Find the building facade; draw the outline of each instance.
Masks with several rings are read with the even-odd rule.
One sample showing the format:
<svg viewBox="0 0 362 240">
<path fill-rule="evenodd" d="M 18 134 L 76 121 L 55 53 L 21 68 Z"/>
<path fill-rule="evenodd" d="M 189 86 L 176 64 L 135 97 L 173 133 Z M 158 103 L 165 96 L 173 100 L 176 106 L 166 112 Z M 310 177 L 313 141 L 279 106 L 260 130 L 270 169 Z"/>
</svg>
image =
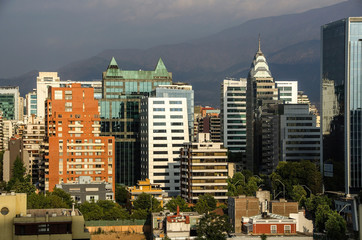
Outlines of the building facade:
<svg viewBox="0 0 362 240">
<path fill-rule="evenodd" d="M 279 91 L 279 98 L 281 101 L 282 99 L 284 103 L 289 104 L 297 104 L 298 102 L 298 81 L 275 81 L 277 87 Z"/>
<path fill-rule="evenodd" d="M 188 141 L 193 141 L 194 137 L 194 92 L 191 85 L 189 85 L 182 83 L 175 83 L 172 85 L 161 85 L 156 88 L 153 95 L 157 97 L 178 98 L 186 98 L 187 106 L 187 114 L 189 138 Z"/>
<path fill-rule="evenodd" d="M 103 136 L 114 136 L 116 141 L 115 145 L 116 153 L 116 182 L 130 186 L 135 184 L 140 178 L 140 153 L 141 149 L 140 144 L 140 106 L 141 98 L 145 96 L 149 96 L 154 89 L 160 85 L 172 85 L 172 73 L 168 72 L 162 60 L 160 58 L 154 71 L 133 71 L 121 70 L 113 57 L 107 69 L 103 74 L 103 97 L 100 101 L 101 117 L 101 131 Z"/>
<path fill-rule="evenodd" d="M 309 106 L 306 104 L 285 104 L 280 106 L 280 156 L 281 161 L 294 161 L 309 160 L 318 165 L 320 164 L 321 156 L 321 142 L 320 129 L 317 125 L 317 117 L 309 112 Z"/>
<path fill-rule="evenodd" d="M 115 180 L 114 176 L 115 168 L 114 160 L 115 150 L 114 137 L 106 137 L 100 136 L 100 120 L 98 108 L 98 102 L 94 97 L 94 92 L 93 88 L 83 88 L 80 83 L 74 83 L 63 87 L 51 87 L 49 91 L 49 96 L 46 102 L 46 108 L 45 129 L 46 133 L 45 176 L 45 190 L 52 191 L 56 184 L 67 183 L 77 183 L 80 176 L 90 176 L 93 182 L 106 182 L 112 185 L 113 192 L 115 188 Z"/>
<path fill-rule="evenodd" d="M 77 203 L 81 203 L 101 200 L 110 200 L 115 201 L 114 194 L 111 183 L 103 182 L 94 182 L 91 176 L 79 176 L 78 182 L 74 183 L 61 183 L 56 185 L 56 189 L 57 188 L 61 189 L 70 194 L 73 200 Z"/>
<path fill-rule="evenodd" d="M 39 72 L 39 76 L 37 78 L 36 101 L 37 99 L 37 109 L 36 113 L 38 117 L 45 117 L 45 101 L 48 97 L 49 93 L 49 87 L 64 87 L 68 84 L 75 83 L 75 81 L 67 80 L 68 81 L 61 81 L 60 77 L 59 77 L 57 72 Z M 82 87 L 94 87 L 94 99 L 101 99 L 102 95 L 102 83 L 99 81 L 86 81 L 80 82 L 76 81 L 76 82 L 81 84 Z"/>
<path fill-rule="evenodd" d="M 27 94 L 26 93 L 25 102 L 26 112 L 25 110 L 26 116 L 37 115 L 37 93 L 36 89 L 32 89 L 34 90 L 32 91 Z"/>
<path fill-rule="evenodd" d="M 213 196 L 217 200 L 221 202 L 226 202 L 227 198 L 227 184 L 228 172 L 227 153 L 227 149 L 223 147 L 223 143 L 214 143 L 210 141 L 210 133 L 199 133 L 198 137 L 196 142 L 184 143 L 181 153 L 181 195 L 188 203 L 196 203 L 200 195 L 209 194 Z"/>
<path fill-rule="evenodd" d="M 180 192 L 180 150 L 183 146 L 183 143 L 189 141 L 187 105 L 187 98 L 145 97 L 141 103 L 141 179 L 149 178 L 151 183 L 160 184 L 161 188 L 167 192 L 171 196 L 177 196 Z"/>
<path fill-rule="evenodd" d="M 270 174 L 277 167 L 279 160 L 279 130 L 278 105 L 284 101 L 279 100 L 278 92 L 265 57 L 260 48 L 260 38 L 259 40 L 259 48 L 254 57 L 247 79 L 247 114 L 247 156 L 246 161 L 248 169 L 254 171 L 255 173 Z"/>
<path fill-rule="evenodd" d="M 0 87 L 0 110 L 3 114 L 3 118 L 7 120 L 23 120 L 19 118 L 21 117 L 19 106 L 19 101 L 20 95 L 18 86 L 3 86 L 5 87 Z M 21 111 L 23 111 L 22 108 Z"/>
<path fill-rule="evenodd" d="M 362 61 L 361 56 L 362 40 L 362 17 L 350 17 L 338 21 L 326 24 L 321 27 L 321 98 L 322 118 L 323 140 L 323 162 L 334 165 L 334 177 L 328 179 L 326 182 L 341 182 L 343 174 L 338 173 L 343 163 L 345 170 L 344 191 L 348 194 L 358 193 L 362 188 L 362 160 L 361 145 L 362 131 L 361 126 L 361 91 L 362 81 L 361 77 Z M 326 184 L 326 189 L 337 190 L 344 190 L 340 185 L 338 189 L 332 189 L 336 186 Z M 339 178 L 334 181 L 333 178 Z"/>
<path fill-rule="evenodd" d="M 23 143 L 23 151 L 27 154 L 29 159 L 28 166 L 28 174 L 30 174 L 32 178 L 32 183 L 38 186 L 39 182 L 40 182 L 43 169 L 42 168 L 42 159 L 43 161 L 42 147 L 44 142 L 45 134 L 45 123 L 43 118 L 39 118 L 32 115 L 27 118 L 23 135 L 22 139 Z"/>
</svg>

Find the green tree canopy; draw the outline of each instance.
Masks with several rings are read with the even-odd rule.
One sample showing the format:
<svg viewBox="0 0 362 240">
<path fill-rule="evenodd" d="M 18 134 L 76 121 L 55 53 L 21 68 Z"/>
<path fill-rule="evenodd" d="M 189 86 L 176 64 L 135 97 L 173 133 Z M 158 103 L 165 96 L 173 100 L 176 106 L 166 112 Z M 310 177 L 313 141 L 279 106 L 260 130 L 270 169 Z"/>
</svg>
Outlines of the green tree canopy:
<svg viewBox="0 0 362 240">
<path fill-rule="evenodd" d="M 262 184 L 263 180 L 260 178 L 252 175 L 252 172 L 251 172 L 247 170 L 242 171 L 244 172 L 239 172 L 235 173 L 233 177 L 228 179 L 228 193 L 226 193 L 230 196 L 235 196 L 242 195 L 253 196 L 258 189 L 258 186 Z"/>
<path fill-rule="evenodd" d="M 160 202 L 151 195 L 150 194 L 142 193 L 137 198 L 133 203 L 134 209 L 139 210 L 137 209 L 141 209 L 154 212 L 161 211 L 162 209 Z"/>
<path fill-rule="evenodd" d="M 121 205 L 125 205 L 127 203 L 128 199 L 128 192 L 125 186 L 121 185 L 119 185 L 117 184 L 115 188 L 115 199 L 117 203 Z"/>
<path fill-rule="evenodd" d="M 303 160 L 299 162 L 280 162 L 275 172 L 273 172 L 270 176 L 272 183 L 272 187 L 278 192 L 283 191 L 283 186 L 277 180 L 277 179 L 281 181 L 285 185 L 286 197 L 288 199 L 292 199 L 293 185 L 305 185 L 309 187 L 314 194 L 321 192 L 322 188 L 322 177 L 320 172 L 316 165 L 310 161 Z"/>
<path fill-rule="evenodd" d="M 219 240 L 223 240 L 227 239 L 227 234 L 232 231 L 231 230 L 232 228 L 227 215 L 220 216 L 215 214 L 216 213 L 212 213 L 208 214 L 205 214 L 205 216 L 201 218 L 197 227 L 197 232 L 198 238 L 196 239 Z"/>
<path fill-rule="evenodd" d="M 345 239 L 346 239 L 346 222 L 343 218 L 343 217 L 339 215 L 336 211 L 331 211 L 328 219 L 325 223 L 325 231 L 326 229 L 328 239 L 334 240 Z"/>
<path fill-rule="evenodd" d="M 301 201 L 302 198 L 307 196 L 307 193 L 304 188 L 300 185 L 294 185 L 293 188 L 291 196 L 293 200 L 294 201 L 298 202 Z"/>
<path fill-rule="evenodd" d="M 203 195 L 199 196 L 199 198 L 195 206 L 196 211 L 201 214 L 204 213 L 206 213 L 215 210 L 217 205 L 217 200 L 212 196 L 208 194 Z"/>
<path fill-rule="evenodd" d="M 190 211 L 190 209 L 187 204 L 185 200 L 180 196 L 175 197 L 177 198 L 172 198 L 165 206 L 166 208 L 172 212 L 176 212 L 177 211 L 177 207 L 178 205 L 181 212 L 185 212 Z"/>
</svg>

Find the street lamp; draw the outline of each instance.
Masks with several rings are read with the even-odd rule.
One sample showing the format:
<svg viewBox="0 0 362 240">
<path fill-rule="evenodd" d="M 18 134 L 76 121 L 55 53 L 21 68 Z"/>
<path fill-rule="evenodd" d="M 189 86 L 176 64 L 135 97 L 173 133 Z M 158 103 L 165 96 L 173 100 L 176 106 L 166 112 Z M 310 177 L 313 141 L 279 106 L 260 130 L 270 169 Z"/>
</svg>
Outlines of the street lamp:
<svg viewBox="0 0 362 240">
<path fill-rule="evenodd" d="M 304 187 L 309 190 L 310 194 L 311 197 L 312 193 L 312 192 L 310 188 L 305 185 L 300 185 L 303 187 Z"/>
<path fill-rule="evenodd" d="M 279 182 L 283 185 L 283 195 L 285 199 L 285 185 L 278 179 L 275 180 Z"/>
<path fill-rule="evenodd" d="M 246 182 L 245 176 L 241 173 L 240 173 L 242 177 L 243 175 L 243 180 L 245 184 Z M 239 180 L 235 183 L 234 184 L 235 187 L 237 183 L 240 182 L 241 179 Z"/>
</svg>

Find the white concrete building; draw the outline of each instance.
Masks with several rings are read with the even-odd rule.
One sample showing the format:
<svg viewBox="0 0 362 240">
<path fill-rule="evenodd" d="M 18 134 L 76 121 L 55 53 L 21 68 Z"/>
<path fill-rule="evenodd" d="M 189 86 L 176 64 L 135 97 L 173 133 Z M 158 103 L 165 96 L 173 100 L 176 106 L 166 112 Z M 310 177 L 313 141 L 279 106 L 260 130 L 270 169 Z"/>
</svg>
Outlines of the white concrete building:
<svg viewBox="0 0 362 240">
<path fill-rule="evenodd" d="M 275 81 L 277 87 L 279 91 L 279 99 L 284 101 L 284 103 L 289 104 L 297 104 L 298 102 L 298 81 Z"/>
<path fill-rule="evenodd" d="M 246 147 L 246 96 L 247 80 L 243 78 L 237 79 L 228 78 L 224 80 L 221 86 L 221 109 L 220 113 L 221 123 L 221 137 L 225 147 L 230 151 L 235 152 L 242 152 L 245 157 Z"/>
<path fill-rule="evenodd" d="M 219 201 L 224 202 L 228 199 L 227 192 L 228 165 L 227 158 L 227 149 L 223 147 L 223 143 L 217 142 L 210 142 L 210 133 L 199 133 L 196 142 L 192 142 L 184 143 L 184 146 L 182 150 L 181 161 L 181 195 L 188 203 L 196 203 L 200 195 L 209 194 Z"/>
<path fill-rule="evenodd" d="M 141 179 L 149 178 L 152 183 L 157 184 L 171 196 L 179 195 L 180 191 L 180 150 L 184 142 L 189 139 L 188 127 L 187 104 L 186 98 L 161 98 L 152 97 L 142 99 L 141 104 Z"/>
<path fill-rule="evenodd" d="M 14 126 L 14 121 L 8 120 L 4 120 L 3 123 L 2 133 L 3 141 L 3 150 L 8 150 L 8 144 L 10 139 L 14 134 L 14 129 L 13 124 Z"/>
<path fill-rule="evenodd" d="M 281 161 L 292 161 L 309 160 L 316 163 L 320 163 L 321 153 L 321 144 L 320 129 L 317 125 L 316 116 L 309 113 L 309 106 L 306 104 L 286 104 L 282 106 L 280 118 L 280 123 Z"/>
</svg>

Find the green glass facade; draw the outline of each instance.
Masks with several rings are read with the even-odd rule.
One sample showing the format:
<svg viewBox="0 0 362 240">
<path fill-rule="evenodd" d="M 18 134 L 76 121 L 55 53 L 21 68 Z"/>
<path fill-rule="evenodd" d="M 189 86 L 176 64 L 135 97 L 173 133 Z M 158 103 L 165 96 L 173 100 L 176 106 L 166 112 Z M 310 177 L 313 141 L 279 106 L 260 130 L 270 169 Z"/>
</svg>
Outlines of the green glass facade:
<svg viewBox="0 0 362 240">
<path fill-rule="evenodd" d="M 116 140 L 116 183 L 127 185 L 135 185 L 140 178 L 140 121 L 139 117 L 140 109 L 140 101 L 143 96 L 148 96 L 158 85 L 167 85 L 172 84 L 172 74 L 168 72 L 161 59 L 159 61 L 154 71 L 130 71 L 120 70 L 114 58 L 113 57 L 107 69 L 103 74 L 103 97 L 99 102 L 100 106 L 101 124 L 101 131 L 103 136 L 114 136 Z"/>
</svg>

